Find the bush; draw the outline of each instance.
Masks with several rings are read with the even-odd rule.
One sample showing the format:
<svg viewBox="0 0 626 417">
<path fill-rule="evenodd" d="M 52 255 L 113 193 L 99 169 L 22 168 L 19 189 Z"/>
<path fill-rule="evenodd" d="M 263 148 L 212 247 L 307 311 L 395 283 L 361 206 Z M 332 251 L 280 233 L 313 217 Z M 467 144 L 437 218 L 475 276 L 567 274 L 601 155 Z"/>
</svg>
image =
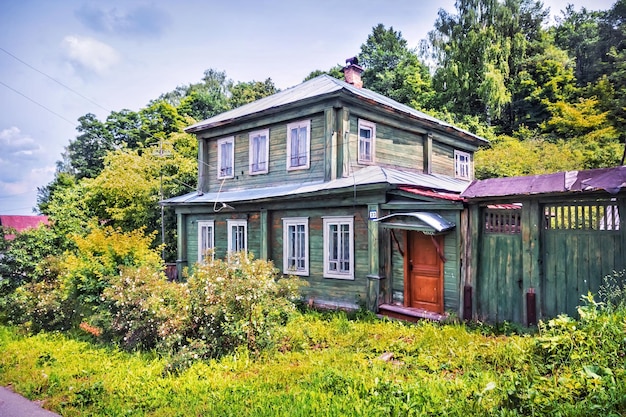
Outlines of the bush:
<svg viewBox="0 0 626 417">
<path fill-rule="evenodd" d="M 145 267 L 152 271 L 159 272 L 164 270 L 164 265 L 159 252 L 160 248 L 150 248 L 156 234 L 145 235 L 143 229 L 126 232 L 106 226 L 101 228 L 95 227 L 85 236 L 74 236 L 76 250 L 66 255 L 62 264 L 64 272 L 61 278 L 62 285 L 66 292 L 65 296 L 68 301 L 73 303 L 79 322 L 97 312 L 103 291 L 110 286 L 110 278 L 119 276 L 124 267 Z"/>
<path fill-rule="evenodd" d="M 101 312 L 97 318 L 93 320 L 96 325 L 104 329 L 104 334 L 109 335 L 127 349 L 141 348 L 145 349 L 160 348 L 178 345 L 186 334 L 190 320 L 185 288 L 179 284 L 167 280 L 163 273 L 144 266 L 139 268 L 131 267 L 123 268 L 120 275 L 111 277 L 109 282 L 110 286 L 103 291 Z"/>
<path fill-rule="evenodd" d="M 292 276 L 278 279 L 277 271 L 271 262 L 253 259 L 252 255 L 239 253 L 226 260 L 212 260 L 199 266 L 186 284 L 189 292 L 193 333 L 193 337 L 205 341 L 209 345 L 203 347 L 207 355 L 218 356 L 230 352 L 239 345 L 246 345 L 249 351 L 255 353 L 271 344 L 279 326 L 284 325 L 291 314 L 296 311 L 294 302 L 299 298 L 299 290 L 304 281 Z"/>
</svg>

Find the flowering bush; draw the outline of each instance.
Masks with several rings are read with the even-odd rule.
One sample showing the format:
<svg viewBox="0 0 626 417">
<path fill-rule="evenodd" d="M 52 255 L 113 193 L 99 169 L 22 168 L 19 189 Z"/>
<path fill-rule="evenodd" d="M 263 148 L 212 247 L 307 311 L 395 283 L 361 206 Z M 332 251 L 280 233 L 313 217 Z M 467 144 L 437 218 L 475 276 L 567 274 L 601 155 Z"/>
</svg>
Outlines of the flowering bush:
<svg viewBox="0 0 626 417">
<path fill-rule="evenodd" d="M 137 347 L 150 349 L 156 347 L 168 347 L 179 344 L 187 331 L 189 319 L 185 288 L 180 284 L 168 281 L 162 272 L 157 272 L 147 267 L 123 268 L 122 274 L 110 278 L 110 286 L 104 290 L 102 298 L 101 313 L 99 317 L 100 324 L 108 329 L 111 336 L 115 338 L 125 348 L 132 349 Z"/>
<path fill-rule="evenodd" d="M 186 284 L 188 288 L 192 329 L 194 338 L 205 340 L 214 348 L 204 350 L 212 356 L 217 356 L 233 350 L 237 346 L 245 344 L 252 353 L 271 344 L 275 332 L 281 325 L 285 324 L 289 316 L 295 309 L 294 301 L 299 297 L 299 289 L 305 282 L 296 277 L 278 278 L 277 271 L 271 262 L 262 260 L 254 260 L 252 256 L 244 253 L 238 253 L 225 260 L 211 260 L 199 266 Z"/>
</svg>

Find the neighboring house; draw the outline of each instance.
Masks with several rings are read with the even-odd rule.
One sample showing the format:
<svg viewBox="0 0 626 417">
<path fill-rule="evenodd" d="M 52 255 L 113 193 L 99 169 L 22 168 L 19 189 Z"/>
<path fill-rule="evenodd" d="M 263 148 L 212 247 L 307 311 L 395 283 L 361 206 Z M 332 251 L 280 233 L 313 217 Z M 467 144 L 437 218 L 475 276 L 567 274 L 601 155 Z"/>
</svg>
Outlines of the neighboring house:
<svg viewBox="0 0 626 417">
<path fill-rule="evenodd" d="M 49 221 L 47 216 L 23 215 L 0 215 L 0 230 L 2 233 L 2 238 L 6 240 L 11 240 L 15 238 L 14 232 L 19 233 L 31 228 L 37 228 L 43 225 L 49 225 Z"/>
<path fill-rule="evenodd" d="M 577 315 L 577 306 L 582 305 L 581 297 L 589 292 L 597 293 L 606 276 L 626 268 L 626 167 L 620 167 L 567 172 L 523 177 L 503 178 L 474 181 L 462 194 L 469 206 L 468 239 L 465 244 L 466 258 L 470 260 L 464 269 L 465 294 L 466 298 L 464 317 L 494 322 L 536 323 L 538 319 L 554 317 L 562 313 Z"/>
<path fill-rule="evenodd" d="M 273 95 L 218 115 L 189 127 L 186 131 L 197 135 L 199 146 L 198 191 L 166 200 L 162 203 L 174 207 L 178 218 L 178 269 L 193 267 L 212 250 L 215 257 L 224 258 L 228 252 L 246 250 L 258 258 L 269 259 L 285 274 L 296 274 L 309 282 L 304 297 L 315 305 L 338 308 L 356 308 L 361 304 L 385 314 L 406 318 L 443 316 L 448 310 L 461 315 L 463 283 L 461 279 L 463 203 L 460 194 L 473 178 L 473 154 L 487 140 L 359 86 L 362 69 L 350 59 L 344 71 L 347 82 L 323 75 Z"/>
</svg>

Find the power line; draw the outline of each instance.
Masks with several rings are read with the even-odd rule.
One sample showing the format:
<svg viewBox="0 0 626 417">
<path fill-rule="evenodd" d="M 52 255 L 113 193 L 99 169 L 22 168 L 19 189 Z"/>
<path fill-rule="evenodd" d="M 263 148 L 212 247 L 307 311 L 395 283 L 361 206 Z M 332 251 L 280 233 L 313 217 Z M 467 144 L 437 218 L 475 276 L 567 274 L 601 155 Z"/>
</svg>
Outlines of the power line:
<svg viewBox="0 0 626 417">
<path fill-rule="evenodd" d="M 68 90 L 87 101 L 104 110 L 108 112 L 112 112 L 110 110 L 100 105 L 100 104 L 85 96 L 68 86 L 56 79 L 42 71 L 24 61 L 6 50 L 0 46 L 0 50 L 11 57 L 24 65 L 46 77 L 56 83 Z"/>
<path fill-rule="evenodd" d="M 74 127 L 77 126 L 75 122 L 71 121 L 58 113 L 44 105 L 29 97 L 28 96 L 12 87 L 1 81 L 0 80 L 0 84 L 11 90 L 17 94 L 25 98 L 35 104 L 39 106 L 49 112 L 55 115 L 61 119 L 69 123 Z"/>
</svg>

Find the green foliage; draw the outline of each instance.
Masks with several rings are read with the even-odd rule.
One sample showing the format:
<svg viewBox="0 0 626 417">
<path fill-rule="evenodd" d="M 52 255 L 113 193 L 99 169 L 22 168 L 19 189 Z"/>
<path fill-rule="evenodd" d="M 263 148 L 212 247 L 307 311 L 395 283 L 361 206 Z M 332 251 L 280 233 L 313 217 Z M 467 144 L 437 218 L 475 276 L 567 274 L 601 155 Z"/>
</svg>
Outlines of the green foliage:
<svg viewBox="0 0 626 417">
<path fill-rule="evenodd" d="M 104 289 L 101 297 L 102 303 L 99 307 L 100 314 L 91 321 L 103 329 L 105 337 L 110 337 L 126 349 L 133 349 L 140 348 L 146 350 L 160 347 L 162 351 L 169 347 L 180 344 L 187 331 L 191 318 L 188 313 L 187 297 L 184 286 L 174 282 L 167 281 L 163 273 L 151 267 L 123 267 L 120 274 L 110 278 L 108 287 Z"/>
<path fill-rule="evenodd" d="M 419 109 L 425 109 L 430 108 L 433 93 L 430 74 L 427 67 L 420 62 L 416 54 L 408 48 L 407 42 L 402 36 L 401 32 L 397 32 L 391 27 L 387 30 L 384 25 L 380 24 L 373 28 L 365 43 L 361 45 L 361 50 L 359 56 L 359 62 L 365 68 L 362 76 L 365 87 L 391 98 L 401 103 L 409 105 Z"/>
<path fill-rule="evenodd" d="M 274 84 L 270 77 L 264 81 L 240 82 L 234 85 L 230 90 L 231 95 L 229 101 L 231 108 L 235 108 L 271 95 L 276 93 L 279 91 Z"/>
<path fill-rule="evenodd" d="M 87 236 L 74 236 L 76 248 L 74 252 L 67 253 L 62 262 L 61 286 L 65 293 L 65 299 L 72 304 L 77 313 L 77 318 L 88 317 L 95 312 L 100 304 L 102 293 L 110 284 L 111 278 L 120 275 L 122 267 L 145 267 L 155 271 L 163 271 L 164 266 L 158 250 L 152 248 L 153 234 L 145 235 L 142 229 L 126 232 L 107 226 L 102 227 L 92 227 Z"/>
<path fill-rule="evenodd" d="M 208 344 L 210 356 L 219 356 L 232 350 L 243 344 L 253 353 L 270 345 L 275 338 L 274 334 L 295 310 L 294 302 L 299 298 L 299 288 L 304 282 L 295 277 L 291 277 L 278 279 L 276 270 L 271 262 L 253 259 L 251 254 L 238 253 L 230 256 L 226 261 L 214 259 L 198 266 L 196 272 L 187 280 L 189 295 L 190 313 L 193 323 L 195 339 L 200 339 Z"/>
</svg>

